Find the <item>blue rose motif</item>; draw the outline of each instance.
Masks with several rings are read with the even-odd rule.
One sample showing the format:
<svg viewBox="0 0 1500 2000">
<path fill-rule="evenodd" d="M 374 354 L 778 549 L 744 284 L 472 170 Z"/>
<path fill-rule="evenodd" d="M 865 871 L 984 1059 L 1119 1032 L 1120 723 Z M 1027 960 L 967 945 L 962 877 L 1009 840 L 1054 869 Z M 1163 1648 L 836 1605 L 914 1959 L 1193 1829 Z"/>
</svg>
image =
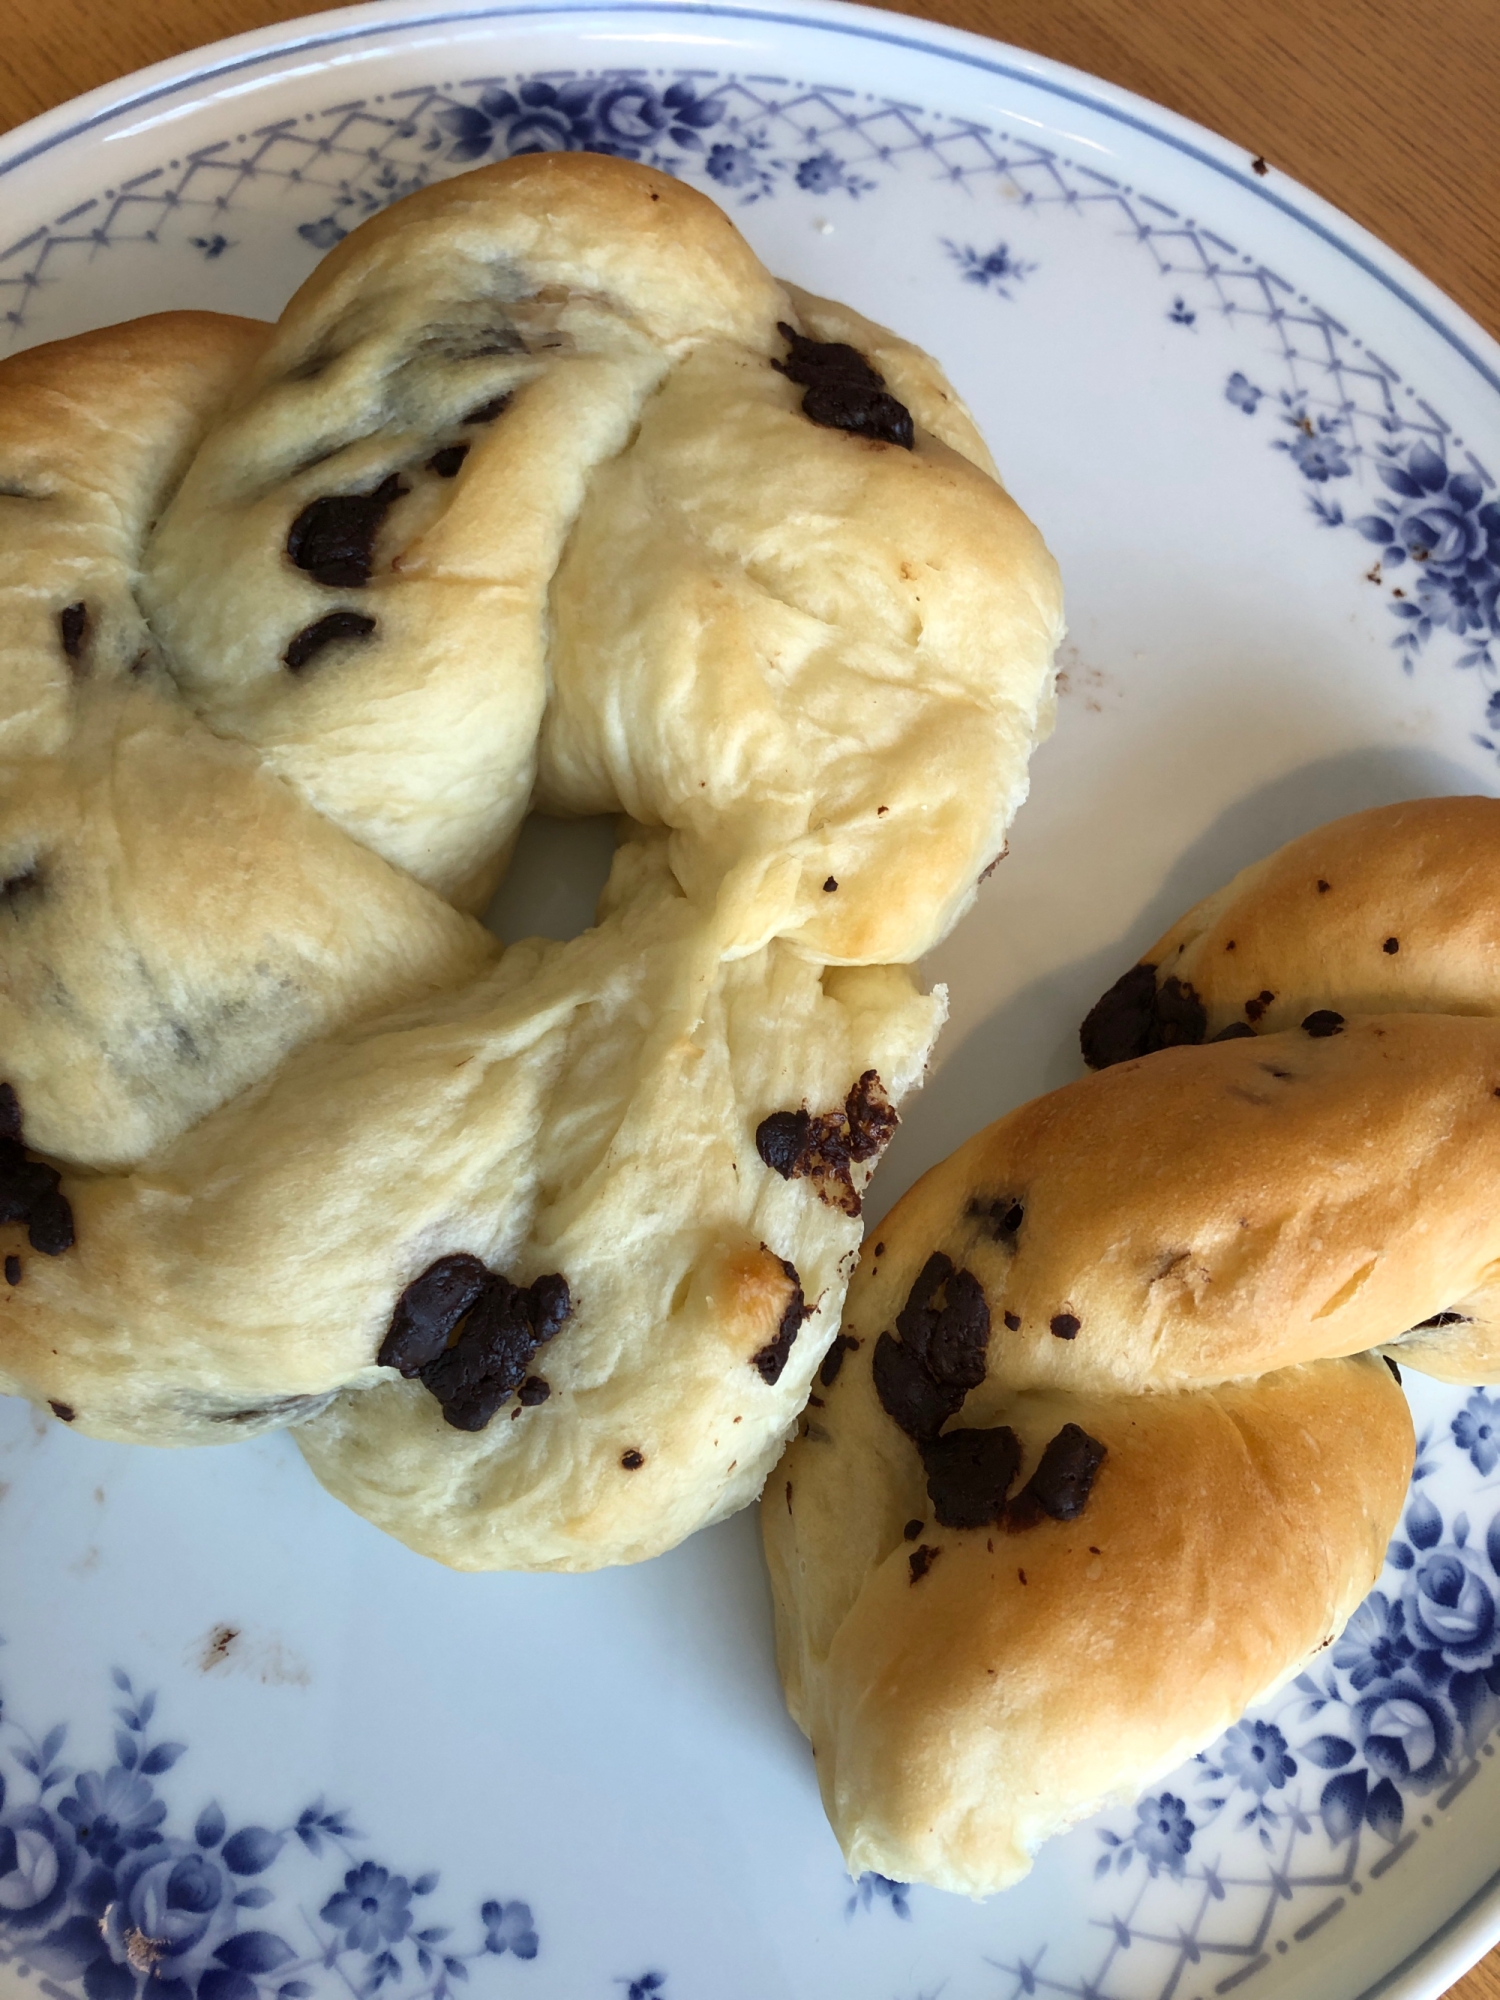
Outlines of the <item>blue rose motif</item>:
<svg viewBox="0 0 1500 2000">
<path fill-rule="evenodd" d="M 1228 401 L 1247 415 L 1254 415 L 1264 392 L 1254 386 L 1242 372 L 1236 371 L 1228 378 L 1225 394 Z"/>
<path fill-rule="evenodd" d="M 1489 659 L 1488 639 L 1500 635 L 1500 502 L 1485 500 L 1482 481 L 1468 471 L 1451 471 L 1442 453 L 1420 438 L 1404 450 L 1388 445 L 1376 469 L 1390 496 L 1377 501 L 1377 510 L 1351 523 L 1366 540 L 1378 545 L 1382 566 L 1394 570 L 1410 560 L 1420 568 L 1413 596 L 1391 607 L 1407 628 L 1398 643 L 1409 648 L 1423 644 L 1434 628 L 1479 639 L 1480 647 L 1460 664 L 1473 664 Z"/>
<path fill-rule="evenodd" d="M 38 1805 L 18 1807 L 0 1817 L 0 1928 L 29 1928 L 49 1922 L 65 1902 L 76 1869 L 77 1849 L 72 1829 Z"/>
<path fill-rule="evenodd" d="M 411 1887 L 406 1878 L 368 1860 L 346 1873 L 342 1890 L 335 1893 L 319 1912 L 323 1921 L 344 1932 L 350 1948 L 372 1954 L 404 1937 L 412 1924 Z"/>
<path fill-rule="evenodd" d="M 1424 1788 L 1443 1780 L 1455 1733 L 1444 1701 L 1409 1677 L 1363 1699 L 1352 1712 L 1364 1760 L 1372 1772 L 1399 1785 L 1411 1784 Z"/>
<path fill-rule="evenodd" d="M 1147 1862 L 1150 1871 L 1154 1876 L 1162 1866 L 1175 1875 L 1182 1872 L 1183 1859 L 1189 1852 L 1196 1827 L 1187 1816 L 1184 1801 L 1169 1793 L 1164 1793 L 1159 1797 L 1142 1799 L 1137 1806 L 1137 1824 L 1131 1833 L 1135 1846 Z"/>
<path fill-rule="evenodd" d="M 151 1970 L 155 1981 L 194 1980 L 235 1930 L 237 1918 L 232 1888 L 224 1870 L 193 1843 L 167 1837 L 127 1857 L 115 1872 L 115 1892 L 98 1925 L 109 1963 L 135 1971 Z"/>
<path fill-rule="evenodd" d="M 797 186 L 804 191 L 821 194 L 838 190 L 844 183 L 843 166 L 833 154 L 826 151 L 803 160 L 797 167 L 795 178 Z"/>
<path fill-rule="evenodd" d="M 702 149 L 701 131 L 722 119 L 722 106 L 710 98 L 700 98 L 691 83 L 677 83 L 662 92 L 637 79 L 591 78 L 556 84 L 534 79 L 512 90 L 493 86 L 485 89 L 473 105 L 448 104 L 434 115 L 438 131 L 448 139 L 447 156 L 455 162 L 470 162 L 492 152 L 502 157 L 546 151 L 587 150 L 636 159 L 666 138 L 684 148 Z"/>
<path fill-rule="evenodd" d="M 1414 1636 L 1436 1648 L 1448 1666 L 1472 1665 L 1477 1655 L 1487 1658 L 1492 1651 L 1497 1620 L 1493 1586 L 1482 1557 L 1476 1552 L 1451 1542 L 1430 1551 L 1415 1570 L 1416 1601 L 1413 1610 Z"/>
<path fill-rule="evenodd" d="M 1451 1430 L 1460 1448 L 1468 1453 L 1475 1468 L 1481 1475 L 1488 1476 L 1500 1461 L 1500 1403 L 1480 1391 L 1476 1391 L 1468 1399 L 1463 1409 L 1452 1419 Z"/>
<path fill-rule="evenodd" d="M 760 179 L 760 172 L 750 148 L 726 143 L 720 143 L 711 147 L 706 165 L 707 174 L 723 187 L 736 188 L 757 185 Z"/>
<path fill-rule="evenodd" d="M 1259 1721 L 1235 1724 L 1216 1747 L 1214 1755 L 1223 1773 L 1245 1789 L 1262 1798 L 1270 1789 L 1284 1789 L 1289 1777 L 1295 1776 L 1298 1768 L 1295 1759 L 1290 1756 L 1284 1733 L 1273 1724 Z"/>
<path fill-rule="evenodd" d="M 156 1838 L 155 1830 L 166 1816 L 167 1806 L 155 1795 L 149 1780 L 140 1773 L 116 1764 L 103 1774 L 88 1772 L 78 1774 L 72 1794 L 58 1803 L 58 1814 L 74 1828 L 80 1846 L 93 1858 L 112 1867 L 129 1850 L 147 1844 Z"/>
<path fill-rule="evenodd" d="M 481 1917 L 485 1927 L 484 1951 L 500 1955 L 509 1950 L 518 1959 L 527 1960 L 536 1957 L 539 1942 L 529 1905 L 523 1902 L 490 1900 L 481 1905 Z"/>
<path fill-rule="evenodd" d="M 1406 1611 L 1400 1600 L 1392 1602 L 1383 1591 L 1373 1591 L 1356 1610 L 1332 1651 L 1333 1666 L 1347 1673 L 1355 1691 L 1363 1693 L 1378 1680 L 1395 1678 L 1410 1661 L 1416 1649 L 1406 1630 Z"/>
<path fill-rule="evenodd" d="M 672 112 L 653 89 L 636 82 L 627 82 L 606 90 L 599 97 L 595 106 L 595 114 L 601 135 L 617 142 L 624 148 L 639 148 L 649 143 L 671 123 Z"/>
</svg>

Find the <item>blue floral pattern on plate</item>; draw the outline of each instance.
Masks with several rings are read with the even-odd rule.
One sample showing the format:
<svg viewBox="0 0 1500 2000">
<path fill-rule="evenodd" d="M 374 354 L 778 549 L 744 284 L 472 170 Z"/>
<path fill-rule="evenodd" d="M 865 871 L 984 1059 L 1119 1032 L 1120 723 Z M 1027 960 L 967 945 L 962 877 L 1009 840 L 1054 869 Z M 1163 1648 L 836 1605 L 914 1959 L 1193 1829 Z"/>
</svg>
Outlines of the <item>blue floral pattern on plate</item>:
<svg viewBox="0 0 1500 2000">
<path fill-rule="evenodd" d="M 84 2000 L 304 2000 L 329 1989 L 402 2000 L 444 2000 L 486 1956 L 534 1960 L 540 1945 L 529 1905 L 517 1899 L 484 1901 L 466 1947 L 419 1907 L 440 1882 L 435 1869 L 410 1877 L 356 1851 L 360 1837 L 343 1812 L 316 1800 L 283 1828 L 231 1824 L 217 1802 L 203 1805 L 188 1835 L 169 1830 L 170 1807 L 155 1785 L 186 1754 L 186 1745 L 150 1736 L 157 1702 L 116 1667 L 115 1762 L 101 1771 L 75 1771 L 60 1762 L 68 1725 L 57 1723 L 39 1738 L 6 1714 L 0 1724 L 0 1963 L 44 1978 L 49 1994 L 82 1995 Z M 327 1856 L 345 1862 L 322 1899 L 279 1861 Z"/>
</svg>

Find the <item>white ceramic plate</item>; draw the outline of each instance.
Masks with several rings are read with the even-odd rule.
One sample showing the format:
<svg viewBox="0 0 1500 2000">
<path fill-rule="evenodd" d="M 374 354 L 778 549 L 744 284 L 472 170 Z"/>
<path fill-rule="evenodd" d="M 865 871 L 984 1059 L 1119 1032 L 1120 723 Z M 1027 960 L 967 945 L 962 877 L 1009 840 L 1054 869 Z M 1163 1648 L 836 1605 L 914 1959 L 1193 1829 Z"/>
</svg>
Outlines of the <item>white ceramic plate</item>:
<svg viewBox="0 0 1500 2000">
<path fill-rule="evenodd" d="M 1074 1073 L 1081 1012 L 1169 919 L 1247 860 L 1333 814 L 1418 793 L 1494 788 L 1500 739 L 1500 350 L 1425 282 L 1316 198 L 1171 115 L 1043 61 L 908 19 L 825 5 L 443 5 L 390 0 L 228 42 L 94 94 L 0 142 L 0 335 L 19 346 L 169 304 L 270 314 L 345 228 L 414 185 L 523 146 L 610 146 L 688 176 L 723 202 L 776 270 L 890 323 L 941 355 L 1062 562 L 1072 605 L 1061 714 L 1003 867 L 931 967 L 955 1001 L 936 1071 L 880 1175 L 873 1214 L 984 1119 Z M 1420 1469 L 1382 1587 L 1320 1667 L 1154 1794 L 1051 1845 L 1026 1884 L 984 1906 L 842 1873 L 802 1741 L 782 1713 L 752 1515 L 637 1570 L 581 1578 L 448 1575 L 349 1517 L 315 1486 L 287 1437 L 174 1457 L 91 1444 L 10 1404 L 1 1413 L 0 1989 L 64 2000 L 305 2000 L 343 1994 L 519 2000 L 1085 2000 L 1345 2000 L 1436 1995 L 1500 1932 L 1500 1779 L 1490 1738 L 1500 1707 L 1500 1399 L 1416 1385 Z M 540 839 L 523 849 L 538 925 L 579 923 L 566 853 Z"/>
</svg>

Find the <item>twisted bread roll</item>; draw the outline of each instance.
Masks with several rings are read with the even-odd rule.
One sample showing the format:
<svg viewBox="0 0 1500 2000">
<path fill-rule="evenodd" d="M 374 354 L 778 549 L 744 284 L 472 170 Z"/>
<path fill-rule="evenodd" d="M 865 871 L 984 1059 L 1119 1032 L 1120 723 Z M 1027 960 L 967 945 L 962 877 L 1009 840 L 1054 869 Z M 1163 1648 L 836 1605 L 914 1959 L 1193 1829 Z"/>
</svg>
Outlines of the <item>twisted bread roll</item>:
<svg viewBox="0 0 1500 2000">
<path fill-rule="evenodd" d="M 903 968 L 963 907 L 1023 791 L 1030 740 L 1049 715 L 1056 573 L 933 365 L 888 334 L 778 286 L 710 202 L 645 169 L 578 155 L 521 160 L 424 192 L 345 241 L 272 328 L 173 315 L 24 356 L 0 372 L 0 599 L 15 640 L 0 672 L 0 891 L 16 920 L 0 941 L 0 1223 L 17 1231 L 0 1290 L 0 1381 L 92 1433 L 151 1443 L 209 1442 L 296 1420 L 309 1461 L 335 1492 L 417 1547 L 461 1566 L 585 1567 L 648 1555 L 754 1495 L 832 1334 L 857 1241 L 860 1197 L 945 1011 Z M 630 812 L 596 927 L 571 943 L 498 946 L 453 904 L 475 904 L 496 877 L 533 789 L 550 810 Z"/>
<path fill-rule="evenodd" d="M 865 1251 L 811 1409 L 763 1498 L 763 1522 L 789 1706 L 813 1740 L 825 1804 L 851 1866 L 985 1894 L 1024 1873 L 1040 1840 L 1168 1770 L 1327 1644 L 1377 1575 L 1411 1470 L 1411 1422 L 1395 1382 L 1367 1349 L 1453 1380 L 1499 1375 L 1500 1022 L 1493 998 L 1494 917 L 1487 894 L 1500 805 L 1447 799 L 1361 815 L 1292 844 L 1192 911 L 1089 1015 L 1084 1053 L 1108 1067 L 1004 1117 L 932 1171 L 897 1205 Z M 1158 1665 L 1168 1648 L 1188 1664 L 1163 1688 Z M 1369 1002 L 1426 1010 L 1356 1015 Z"/>
</svg>

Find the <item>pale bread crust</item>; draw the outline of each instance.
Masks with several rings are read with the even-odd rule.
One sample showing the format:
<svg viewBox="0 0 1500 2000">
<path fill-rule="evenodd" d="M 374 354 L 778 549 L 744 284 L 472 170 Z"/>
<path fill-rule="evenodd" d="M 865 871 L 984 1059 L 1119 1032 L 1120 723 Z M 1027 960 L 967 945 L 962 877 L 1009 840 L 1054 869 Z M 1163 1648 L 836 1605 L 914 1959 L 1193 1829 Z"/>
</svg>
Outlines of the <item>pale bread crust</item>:
<svg viewBox="0 0 1500 2000">
<path fill-rule="evenodd" d="M 999 484 L 967 413 L 928 357 L 839 307 L 790 292 L 764 271 L 723 212 L 684 184 L 624 161 L 574 154 L 516 158 L 419 192 L 346 238 L 294 298 L 243 391 L 203 443 L 147 554 L 144 597 L 185 692 L 216 729 L 244 739 L 334 822 L 451 898 L 476 907 L 493 886 L 534 788 L 543 809 L 569 814 L 618 810 L 671 829 L 677 878 L 741 953 L 783 936 L 816 962 L 914 961 L 961 915 L 1025 793 L 1028 748 L 1049 725 L 1061 606 L 1056 570 L 1038 535 Z M 864 341 L 917 425 L 914 449 L 814 425 L 801 412 L 802 390 L 774 367 L 788 352 L 780 324 Z M 291 567 L 283 555 L 290 523 L 319 496 L 370 492 L 393 475 L 408 487 L 386 512 L 368 584 L 335 588 Z M 290 637 L 335 608 L 376 619 L 374 635 L 329 646 L 314 672 L 290 677 L 280 664 Z M 430 469 L 435 450 L 463 442 L 469 454 L 452 480 Z M 469 423 L 467 412 L 510 395 L 501 416 Z"/>
<path fill-rule="evenodd" d="M 792 1714 L 811 1738 L 825 1807 L 850 1869 L 982 1896 L 1025 1875 L 1041 1842 L 1105 1805 L 1130 1799 L 1214 1737 L 1331 1642 L 1376 1579 L 1411 1470 L 1414 1437 L 1406 1402 L 1386 1368 L 1370 1356 L 1287 1369 L 1250 1383 L 1144 1397 L 1029 1395 L 1006 1408 L 1026 1447 L 1022 1476 L 1064 1422 L 1077 1422 L 1108 1449 L 1083 1515 L 1018 1533 L 946 1530 L 934 1525 L 918 1456 L 877 1403 L 866 1348 L 848 1357 L 817 1421 L 789 1450 L 762 1500 L 765 1541 L 777 1609 L 779 1659 Z M 917 1581 L 910 1558 L 919 1546 L 937 1554 Z M 915 1542 L 902 1534 L 909 1517 L 925 1523 Z"/>
</svg>

